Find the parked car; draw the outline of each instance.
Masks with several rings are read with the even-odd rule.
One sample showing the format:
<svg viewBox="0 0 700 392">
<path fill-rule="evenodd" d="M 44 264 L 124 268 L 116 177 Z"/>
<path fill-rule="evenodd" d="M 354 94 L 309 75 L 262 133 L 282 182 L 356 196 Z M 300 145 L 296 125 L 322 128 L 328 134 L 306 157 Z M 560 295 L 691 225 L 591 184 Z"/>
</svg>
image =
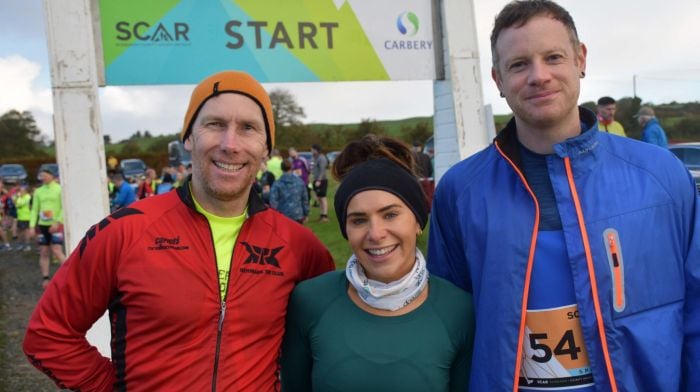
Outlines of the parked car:
<svg viewBox="0 0 700 392">
<path fill-rule="evenodd" d="M 137 180 L 140 176 L 145 176 L 145 172 L 147 168 L 146 164 L 140 159 L 123 159 L 119 164 L 120 170 L 124 176 L 129 182 L 133 182 Z"/>
<path fill-rule="evenodd" d="M 23 165 L 19 164 L 5 164 L 0 167 L 0 177 L 4 183 L 25 183 L 27 179 L 27 173 Z"/>
<path fill-rule="evenodd" d="M 682 143 L 670 145 L 669 148 L 684 164 L 694 178 L 699 193 L 700 191 L 700 142 L 693 142 L 691 143 Z"/>
<path fill-rule="evenodd" d="M 37 175 L 36 177 L 38 181 L 42 181 L 40 179 L 40 173 L 43 171 L 48 170 L 52 173 L 54 177 L 59 177 L 59 167 L 57 163 L 45 163 L 40 165 L 39 169 L 37 171 Z"/>
<path fill-rule="evenodd" d="M 181 163 L 186 167 L 191 164 L 191 156 L 189 151 L 185 150 L 183 143 L 179 140 L 175 140 L 168 143 L 168 147 L 169 165 L 173 167 L 178 167 Z"/>
<path fill-rule="evenodd" d="M 434 137 L 430 136 L 425 142 L 423 147 L 423 151 L 424 153 L 430 155 L 432 152 L 434 155 Z"/>
<path fill-rule="evenodd" d="M 329 165 L 332 165 L 334 162 L 336 158 L 340 153 L 340 151 L 331 151 L 326 154 L 329 162 Z"/>
</svg>

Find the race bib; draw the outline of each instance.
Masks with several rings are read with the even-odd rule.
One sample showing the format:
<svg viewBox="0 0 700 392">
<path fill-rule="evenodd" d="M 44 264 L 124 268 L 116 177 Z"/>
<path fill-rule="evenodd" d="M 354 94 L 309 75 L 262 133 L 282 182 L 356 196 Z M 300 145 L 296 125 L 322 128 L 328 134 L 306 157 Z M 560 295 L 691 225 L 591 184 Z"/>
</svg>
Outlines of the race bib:
<svg viewBox="0 0 700 392">
<path fill-rule="evenodd" d="M 52 210 L 43 210 L 45 211 L 40 211 L 40 212 L 39 216 L 41 220 L 52 220 L 54 215 Z"/>
<path fill-rule="evenodd" d="M 593 386 L 593 378 L 582 333 L 577 304 L 547 309 L 528 310 L 527 314 L 525 335 L 523 343 L 523 359 L 519 381 L 519 388 L 525 390 L 560 390 L 575 389 Z"/>
</svg>

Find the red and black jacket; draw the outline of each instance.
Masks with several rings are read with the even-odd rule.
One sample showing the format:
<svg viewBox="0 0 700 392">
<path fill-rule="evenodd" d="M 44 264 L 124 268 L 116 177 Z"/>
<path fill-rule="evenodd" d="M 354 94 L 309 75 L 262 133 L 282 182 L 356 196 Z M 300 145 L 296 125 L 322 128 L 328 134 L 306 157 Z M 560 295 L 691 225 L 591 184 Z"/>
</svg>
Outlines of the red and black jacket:
<svg viewBox="0 0 700 392">
<path fill-rule="evenodd" d="M 310 230 L 266 207 L 253 191 L 249 197 L 248 214 L 234 248 L 226 300 L 221 299 L 213 238 L 207 219 L 195 210 L 187 182 L 179 190 L 139 201 L 114 213 L 91 228 L 63 266 L 59 270 L 32 315 L 24 343 L 25 352 L 33 364 L 53 378 L 60 387 L 84 391 L 123 390 L 137 391 L 174 390 L 270 391 L 279 389 L 277 363 L 289 295 L 298 282 L 334 269 L 331 255 Z M 103 357 L 85 338 L 86 332 L 106 310 L 110 311 L 112 360 Z"/>
</svg>

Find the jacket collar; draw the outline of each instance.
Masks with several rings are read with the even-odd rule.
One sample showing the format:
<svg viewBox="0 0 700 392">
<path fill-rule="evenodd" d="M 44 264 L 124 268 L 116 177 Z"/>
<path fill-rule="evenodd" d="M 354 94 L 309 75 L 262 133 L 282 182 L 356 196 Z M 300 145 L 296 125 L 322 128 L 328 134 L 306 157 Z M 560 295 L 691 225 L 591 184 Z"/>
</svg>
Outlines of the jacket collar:
<svg viewBox="0 0 700 392">
<path fill-rule="evenodd" d="M 177 188 L 177 193 L 181 201 L 189 208 L 196 212 L 196 208 L 190 190 L 191 179 L 192 175 L 189 175 L 183 185 Z M 262 200 L 251 185 L 248 202 L 248 218 L 259 212 L 266 210 L 267 208 Z"/>
<path fill-rule="evenodd" d="M 575 158 L 579 156 L 593 151 L 599 145 L 596 115 L 591 111 L 583 107 L 579 107 L 579 114 L 581 125 L 582 133 L 575 137 L 566 140 L 553 146 L 554 153 L 561 158 L 568 157 Z M 521 160 L 517 135 L 515 119 L 511 118 L 507 125 L 499 132 L 494 141 L 512 162 L 521 168 Z"/>
<path fill-rule="evenodd" d="M 646 122 L 643 128 L 644 129 L 648 129 L 646 128 L 651 127 L 654 125 L 659 123 L 658 119 L 655 117 L 653 117 Z"/>
</svg>

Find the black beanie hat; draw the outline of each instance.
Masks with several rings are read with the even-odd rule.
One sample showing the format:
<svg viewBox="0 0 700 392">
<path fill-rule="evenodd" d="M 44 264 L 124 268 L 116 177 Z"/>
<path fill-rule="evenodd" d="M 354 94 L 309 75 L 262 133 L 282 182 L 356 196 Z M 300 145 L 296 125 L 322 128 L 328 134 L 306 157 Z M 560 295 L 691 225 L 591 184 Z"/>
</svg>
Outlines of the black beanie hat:
<svg viewBox="0 0 700 392">
<path fill-rule="evenodd" d="M 425 228 L 428 220 L 427 200 L 423 191 L 415 176 L 397 164 L 388 159 L 382 158 L 367 161 L 355 166 L 343 179 L 335 195 L 334 206 L 342 235 L 347 239 L 346 226 L 346 213 L 349 202 L 356 194 L 368 190 L 382 190 L 395 195 L 403 201 L 413 212 L 421 228 Z"/>
</svg>

